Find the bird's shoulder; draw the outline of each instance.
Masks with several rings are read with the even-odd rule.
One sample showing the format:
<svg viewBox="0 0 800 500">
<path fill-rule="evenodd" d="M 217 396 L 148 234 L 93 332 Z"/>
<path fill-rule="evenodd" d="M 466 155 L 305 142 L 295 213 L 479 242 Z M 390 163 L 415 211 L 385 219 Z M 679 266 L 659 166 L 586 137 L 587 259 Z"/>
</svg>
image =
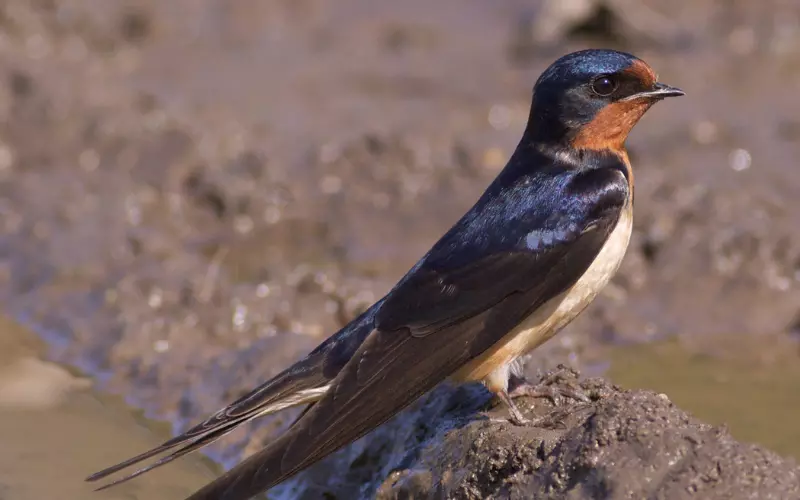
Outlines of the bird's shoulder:
<svg viewBox="0 0 800 500">
<path fill-rule="evenodd" d="M 610 210 L 627 203 L 630 192 L 627 158 L 612 152 L 570 151 L 543 152 L 533 149 L 522 154 L 515 153 L 504 170 L 487 189 L 475 205 L 435 244 L 419 265 L 425 268 L 458 268 L 483 256 L 499 252 L 519 251 L 537 252 L 563 241 L 568 241 Z"/>
<path fill-rule="evenodd" d="M 515 292 L 522 292 L 545 283 L 551 288 L 544 296 L 557 294 L 573 284 L 598 254 L 628 200 L 627 182 L 623 172 L 609 163 L 583 163 L 583 169 L 554 158 L 548 161 L 527 155 L 520 158 L 514 158 L 469 212 L 448 231 L 386 297 L 375 317 L 376 327 L 389 330 L 406 327 L 416 334 L 422 335 L 487 309 Z M 569 269 L 562 269 L 566 262 L 570 263 Z"/>
</svg>

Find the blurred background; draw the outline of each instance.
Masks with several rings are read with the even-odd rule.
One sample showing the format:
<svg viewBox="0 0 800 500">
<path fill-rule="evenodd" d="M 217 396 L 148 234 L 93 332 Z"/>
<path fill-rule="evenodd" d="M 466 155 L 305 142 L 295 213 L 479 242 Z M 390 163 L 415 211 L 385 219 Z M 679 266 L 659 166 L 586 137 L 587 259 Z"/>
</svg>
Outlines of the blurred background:
<svg viewBox="0 0 800 500">
<path fill-rule="evenodd" d="M 683 88 L 688 96 L 655 106 L 627 141 L 636 173 L 635 234 L 620 274 L 584 315 L 532 357 L 534 369 L 564 362 L 627 387 L 655 389 L 705 421 L 728 425 L 736 438 L 765 445 L 781 454 L 800 456 L 800 220 L 800 98 L 800 4 L 790 1 L 484 0 L 270 0 L 1 0 L 0 5 L 0 295 L 0 497 L 14 499 L 87 498 L 83 476 L 152 445 L 280 371 L 382 295 L 472 203 L 503 166 L 524 128 L 533 82 L 547 65 L 564 53 L 592 46 L 627 50 L 651 63 L 663 82 Z M 213 477 L 218 467 L 198 455 L 99 498 L 176 498 Z M 290 413 L 212 446 L 208 456 L 228 466 L 286 423 Z"/>
</svg>

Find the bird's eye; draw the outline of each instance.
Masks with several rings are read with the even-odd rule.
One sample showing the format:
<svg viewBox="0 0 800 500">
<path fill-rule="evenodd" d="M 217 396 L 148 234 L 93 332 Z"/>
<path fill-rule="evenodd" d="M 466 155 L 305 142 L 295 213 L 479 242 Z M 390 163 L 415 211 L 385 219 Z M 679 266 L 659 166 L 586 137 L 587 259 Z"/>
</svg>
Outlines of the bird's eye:
<svg viewBox="0 0 800 500">
<path fill-rule="evenodd" d="M 604 76 L 598 78 L 593 81 L 591 87 L 593 92 L 600 96 L 606 97 L 610 95 L 617 90 L 618 86 L 617 81 L 612 77 L 608 76 Z"/>
</svg>

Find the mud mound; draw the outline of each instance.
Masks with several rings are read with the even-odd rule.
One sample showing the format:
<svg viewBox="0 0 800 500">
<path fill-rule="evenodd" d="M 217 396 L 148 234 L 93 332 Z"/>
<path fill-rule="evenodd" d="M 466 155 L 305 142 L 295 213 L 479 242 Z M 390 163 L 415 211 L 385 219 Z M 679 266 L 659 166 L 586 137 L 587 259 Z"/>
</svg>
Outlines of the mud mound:
<svg viewBox="0 0 800 500">
<path fill-rule="evenodd" d="M 490 499 L 612 499 L 635 498 L 670 499 L 777 499 L 800 498 L 800 471 L 796 463 L 757 446 L 737 442 L 724 429 L 707 425 L 693 418 L 670 402 L 666 395 L 645 391 L 624 391 L 600 379 L 588 379 L 579 385 L 592 396 L 592 403 L 567 403 L 555 408 L 549 403 L 525 401 L 522 406 L 530 408 L 528 416 L 545 420 L 538 426 L 519 427 L 503 422 L 503 409 L 496 409 L 460 428 L 435 435 L 413 463 L 394 473 L 381 487 L 377 497 L 382 500 L 412 498 L 443 498 L 465 500 Z M 568 378 L 558 384 L 572 383 Z"/>
</svg>

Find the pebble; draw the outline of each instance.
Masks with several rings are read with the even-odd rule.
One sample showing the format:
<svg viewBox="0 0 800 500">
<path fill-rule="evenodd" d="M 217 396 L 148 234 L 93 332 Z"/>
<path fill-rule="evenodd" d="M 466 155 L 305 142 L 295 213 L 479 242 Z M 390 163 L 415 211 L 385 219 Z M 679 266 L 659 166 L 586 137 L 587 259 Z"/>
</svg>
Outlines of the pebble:
<svg viewBox="0 0 800 500">
<path fill-rule="evenodd" d="M 498 170 L 502 168 L 505 164 L 506 160 L 506 154 L 502 149 L 495 147 L 485 150 L 483 156 L 483 163 L 484 167 L 494 170 Z"/>
</svg>

